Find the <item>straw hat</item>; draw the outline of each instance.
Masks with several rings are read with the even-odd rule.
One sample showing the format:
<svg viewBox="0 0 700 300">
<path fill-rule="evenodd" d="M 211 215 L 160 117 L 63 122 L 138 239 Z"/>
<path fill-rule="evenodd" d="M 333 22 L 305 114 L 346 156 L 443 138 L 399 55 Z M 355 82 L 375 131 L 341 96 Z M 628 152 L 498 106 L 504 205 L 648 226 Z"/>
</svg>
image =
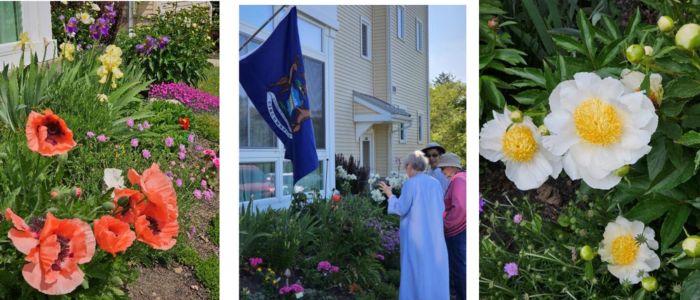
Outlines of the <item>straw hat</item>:
<svg viewBox="0 0 700 300">
<path fill-rule="evenodd" d="M 462 169 L 461 168 L 461 162 L 460 157 L 453 153 L 448 153 L 441 155 L 440 160 L 440 161 L 437 166 L 441 168 L 446 167 L 454 167 Z"/>
</svg>

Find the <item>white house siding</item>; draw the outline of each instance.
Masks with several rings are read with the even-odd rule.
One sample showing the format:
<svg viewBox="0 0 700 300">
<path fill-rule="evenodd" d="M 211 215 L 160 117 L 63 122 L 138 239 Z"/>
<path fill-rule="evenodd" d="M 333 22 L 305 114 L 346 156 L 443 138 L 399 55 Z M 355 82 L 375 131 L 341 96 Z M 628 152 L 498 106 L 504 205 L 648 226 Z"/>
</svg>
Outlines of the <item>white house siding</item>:
<svg viewBox="0 0 700 300">
<path fill-rule="evenodd" d="M 371 21 L 372 31 L 379 24 L 372 20 L 374 14 L 371 6 L 337 6 L 338 13 L 339 29 L 337 33 L 335 48 L 335 119 L 336 153 L 342 153 L 346 158 L 351 155 L 359 160 L 360 152 L 360 144 L 355 138 L 355 124 L 353 118 L 354 107 L 353 90 L 370 95 L 374 95 L 374 85 L 373 62 L 361 57 L 361 38 L 360 29 L 362 16 Z M 374 49 L 378 42 L 375 34 L 373 34 L 372 45 L 372 60 L 376 59 Z"/>
<path fill-rule="evenodd" d="M 393 96 L 393 104 L 399 106 L 405 106 L 405 110 L 411 114 L 412 124 L 407 130 L 406 143 L 399 143 L 400 134 L 399 129 L 401 125 L 397 124 L 392 125 L 393 130 L 398 130 L 392 135 L 393 143 L 393 158 L 398 157 L 402 159 L 410 152 L 417 149 L 422 149 L 428 143 L 429 127 L 427 123 L 428 93 L 428 6 L 405 6 L 404 40 L 399 38 L 396 24 L 397 16 L 397 6 L 391 5 L 392 24 L 391 28 L 392 82 L 397 89 Z M 423 22 L 423 49 L 422 53 L 416 50 L 416 16 Z M 417 144 L 418 117 L 419 113 L 423 115 L 423 143 Z"/>
<path fill-rule="evenodd" d="M 374 163 L 375 170 L 372 172 L 377 173 L 381 176 L 386 176 L 390 174 L 389 166 L 387 157 L 389 156 L 389 137 L 388 132 L 390 128 L 390 124 L 376 124 L 373 126 L 374 134 L 375 147 L 374 158 L 375 162 Z"/>
</svg>

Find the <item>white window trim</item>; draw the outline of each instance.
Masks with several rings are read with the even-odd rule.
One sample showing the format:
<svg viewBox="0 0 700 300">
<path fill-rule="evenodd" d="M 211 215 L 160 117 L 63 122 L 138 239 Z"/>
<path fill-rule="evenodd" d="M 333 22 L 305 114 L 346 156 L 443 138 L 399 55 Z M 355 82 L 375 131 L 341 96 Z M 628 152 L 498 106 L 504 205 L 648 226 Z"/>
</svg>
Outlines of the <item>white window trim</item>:
<svg viewBox="0 0 700 300">
<path fill-rule="evenodd" d="M 417 118 L 418 125 L 417 128 L 418 133 L 417 136 L 417 144 L 423 144 L 423 119 L 424 121 L 423 113 L 419 112 Z"/>
<path fill-rule="evenodd" d="M 406 144 L 408 135 L 407 127 L 404 122 L 400 123 L 399 124 L 399 130 L 398 135 L 399 143 L 402 144 Z M 405 110 L 406 110 L 406 106 L 402 105 L 398 105 L 399 108 Z M 403 134 L 403 140 L 401 137 Z"/>
<path fill-rule="evenodd" d="M 34 45 L 34 51 L 39 58 L 43 58 L 44 50 L 44 46 L 43 39 L 45 38 L 50 41 L 53 41 L 51 22 L 50 2 L 28 1 L 21 1 L 22 21 L 22 31 L 28 33 L 30 43 Z M 13 50 L 17 42 L 0 44 L 0 68 L 7 64 L 18 65 L 22 54 L 21 49 Z M 55 43 L 52 42 L 46 50 L 47 54 L 47 60 L 51 59 L 54 52 Z M 29 61 L 29 56 L 30 50 L 25 51 L 25 61 Z"/>
<path fill-rule="evenodd" d="M 319 52 L 302 45 L 302 51 L 305 56 L 315 59 L 324 63 L 324 79 L 325 85 L 324 89 L 325 109 L 325 124 L 326 130 L 325 134 L 326 144 L 325 149 L 317 149 L 317 156 L 324 169 L 324 189 L 319 192 L 330 198 L 331 188 L 335 187 L 335 136 L 334 131 L 335 125 L 334 102 L 330 99 L 335 99 L 334 82 L 334 47 L 336 35 L 336 31 L 327 25 L 319 23 L 302 11 L 298 11 L 298 18 L 322 28 L 322 48 L 325 52 Z M 249 148 L 243 149 L 239 147 L 239 163 L 270 162 L 275 162 L 276 191 L 279 191 L 274 198 L 254 199 L 253 207 L 264 209 L 268 208 L 277 209 L 290 206 L 292 200 L 291 195 L 283 195 L 284 146 L 278 138 L 277 147 L 261 149 Z M 243 21 L 239 21 L 239 34 L 252 35 L 258 28 L 250 25 Z M 267 40 L 271 33 L 263 30 L 255 38 L 263 41 Z M 281 12 L 273 21 L 273 30 L 286 14 Z M 239 201 L 239 208 L 248 205 L 248 201 Z M 275 6 L 275 10 L 280 8 Z"/>
<path fill-rule="evenodd" d="M 406 12 L 405 5 L 398 5 L 397 8 L 397 37 L 401 40 L 405 42 L 405 33 L 406 29 L 405 28 Z M 399 11 L 400 9 L 403 13 L 403 18 L 399 21 L 401 21 L 402 25 L 401 27 L 398 26 L 399 20 Z M 403 29 L 402 31 L 400 30 Z"/>
<path fill-rule="evenodd" d="M 363 16 L 360 16 L 360 56 L 363 58 L 369 60 L 367 61 L 372 61 L 372 28 L 371 21 Z M 362 32 L 362 28 L 363 24 L 367 24 L 367 32 L 369 35 L 367 39 L 367 56 L 365 56 L 362 52 L 363 47 L 362 42 L 363 33 Z"/>
<path fill-rule="evenodd" d="M 423 53 L 423 50 L 425 42 L 424 43 L 423 36 L 424 24 L 422 20 L 420 18 L 416 17 L 416 51 Z M 419 23 L 420 25 L 420 31 L 418 28 Z M 420 45 L 419 43 L 420 40 Z"/>
</svg>

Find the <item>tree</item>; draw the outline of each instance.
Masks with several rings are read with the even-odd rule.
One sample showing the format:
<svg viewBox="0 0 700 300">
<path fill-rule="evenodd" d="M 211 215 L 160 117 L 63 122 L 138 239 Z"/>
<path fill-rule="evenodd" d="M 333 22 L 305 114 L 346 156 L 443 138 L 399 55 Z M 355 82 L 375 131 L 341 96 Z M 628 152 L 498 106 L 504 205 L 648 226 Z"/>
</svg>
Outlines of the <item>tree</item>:
<svg viewBox="0 0 700 300">
<path fill-rule="evenodd" d="M 430 118 L 431 138 L 432 142 L 436 142 L 443 146 L 448 153 L 451 152 L 456 154 L 461 157 L 461 163 L 463 167 L 466 166 L 466 84 L 458 80 L 454 81 L 450 74 L 441 73 L 433 82 L 438 83 L 430 87 Z"/>
<path fill-rule="evenodd" d="M 450 73 L 441 72 L 434 80 L 433 83 L 434 86 L 443 85 L 448 83 L 455 82 L 455 76 Z"/>
</svg>

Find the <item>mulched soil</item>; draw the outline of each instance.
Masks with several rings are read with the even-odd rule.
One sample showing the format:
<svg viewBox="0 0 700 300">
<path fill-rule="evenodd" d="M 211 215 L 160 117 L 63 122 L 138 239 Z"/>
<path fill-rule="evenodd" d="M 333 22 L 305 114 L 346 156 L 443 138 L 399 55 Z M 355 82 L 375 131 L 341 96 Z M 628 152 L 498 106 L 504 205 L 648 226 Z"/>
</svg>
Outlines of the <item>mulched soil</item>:
<svg viewBox="0 0 700 300">
<path fill-rule="evenodd" d="M 263 290 L 262 286 L 259 279 L 255 278 L 250 272 L 242 269 L 239 273 L 240 283 L 240 289 L 246 288 L 252 293 L 258 292 Z M 355 299 L 354 295 L 349 292 L 347 288 L 342 289 L 337 286 L 329 290 L 324 290 L 324 294 L 327 296 L 331 296 L 335 299 L 344 300 L 350 300 Z M 289 285 L 296 283 L 299 281 L 303 284 L 302 274 L 301 270 L 296 270 L 293 275 L 289 279 Z M 282 277 L 280 288 L 286 284 L 286 279 Z"/>
</svg>

